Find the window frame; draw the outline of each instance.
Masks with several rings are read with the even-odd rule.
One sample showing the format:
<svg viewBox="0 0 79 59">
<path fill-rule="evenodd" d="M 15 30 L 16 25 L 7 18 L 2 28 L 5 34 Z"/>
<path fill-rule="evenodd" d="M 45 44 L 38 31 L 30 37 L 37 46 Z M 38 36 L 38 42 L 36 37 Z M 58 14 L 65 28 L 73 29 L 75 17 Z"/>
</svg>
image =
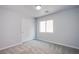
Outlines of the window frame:
<svg viewBox="0 0 79 59">
<path fill-rule="evenodd" d="M 45 20 L 41 21 L 39 23 L 39 31 L 40 33 L 53 33 L 54 31 L 54 21 L 52 19 L 52 31 L 50 31 L 48 32 L 47 29 L 47 21 L 51 21 L 49 20 Z M 45 22 L 45 31 L 43 32 L 40 31 L 40 23 L 44 21 Z"/>
</svg>

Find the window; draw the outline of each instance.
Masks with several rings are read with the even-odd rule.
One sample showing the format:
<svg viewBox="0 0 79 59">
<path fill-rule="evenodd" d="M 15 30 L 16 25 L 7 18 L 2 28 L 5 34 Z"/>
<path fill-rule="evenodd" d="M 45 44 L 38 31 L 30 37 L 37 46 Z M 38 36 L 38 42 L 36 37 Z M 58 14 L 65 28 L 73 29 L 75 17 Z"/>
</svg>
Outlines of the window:
<svg viewBox="0 0 79 59">
<path fill-rule="evenodd" d="M 43 22 L 40 22 L 40 32 L 45 32 L 45 21 L 41 21 Z"/>
<path fill-rule="evenodd" d="M 53 20 L 44 20 L 46 21 L 41 21 L 40 24 L 40 29 L 39 27 L 40 31 L 41 32 L 53 32 Z"/>
</svg>

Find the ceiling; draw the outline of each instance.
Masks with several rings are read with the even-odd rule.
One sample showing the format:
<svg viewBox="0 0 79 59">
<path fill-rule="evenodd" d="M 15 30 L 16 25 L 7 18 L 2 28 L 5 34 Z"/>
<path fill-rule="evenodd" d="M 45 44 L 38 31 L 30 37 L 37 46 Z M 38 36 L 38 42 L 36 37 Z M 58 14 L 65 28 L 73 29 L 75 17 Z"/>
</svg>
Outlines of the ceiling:
<svg viewBox="0 0 79 59">
<path fill-rule="evenodd" d="M 35 5 L 4 5 L 2 6 L 1 4 L 0 8 L 6 8 L 16 12 L 26 17 L 30 17 L 34 18 L 35 17 L 39 17 L 53 13 L 54 13 L 61 10 L 70 8 L 75 7 L 77 6 L 75 5 L 41 5 L 42 9 L 41 10 L 37 10 L 35 9 Z"/>
<path fill-rule="evenodd" d="M 34 16 L 36 17 L 45 16 L 46 15 L 57 12 L 63 10 L 70 8 L 76 7 L 77 6 L 65 5 L 43 5 L 41 10 L 36 10 L 37 13 L 39 13 Z"/>
</svg>

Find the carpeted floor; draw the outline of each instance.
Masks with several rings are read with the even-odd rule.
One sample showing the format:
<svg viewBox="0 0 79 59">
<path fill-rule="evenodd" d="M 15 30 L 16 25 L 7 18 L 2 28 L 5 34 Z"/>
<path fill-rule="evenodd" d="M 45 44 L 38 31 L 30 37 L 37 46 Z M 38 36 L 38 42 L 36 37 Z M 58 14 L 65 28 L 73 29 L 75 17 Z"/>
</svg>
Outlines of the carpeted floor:
<svg viewBox="0 0 79 59">
<path fill-rule="evenodd" d="M 15 46 L 16 47 L 13 47 L 6 49 L 0 51 L 0 54 L 78 54 L 79 52 L 79 50 L 77 49 L 70 48 L 59 45 L 45 42 L 37 40 L 30 40 L 32 41 L 24 42 L 23 44 Z"/>
</svg>

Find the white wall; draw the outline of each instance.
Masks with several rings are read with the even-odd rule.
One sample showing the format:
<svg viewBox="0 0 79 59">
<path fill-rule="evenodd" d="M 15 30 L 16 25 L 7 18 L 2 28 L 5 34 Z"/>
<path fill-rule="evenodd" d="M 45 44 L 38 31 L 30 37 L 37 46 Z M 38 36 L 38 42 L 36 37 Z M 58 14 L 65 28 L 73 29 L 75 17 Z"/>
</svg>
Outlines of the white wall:
<svg viewBox="0 0 79 59">
<path fill-rule="evenodd" d="M 60 12 L 59 12 L 55 14 L 50 15 L 43 17 L 37 19 L 37 39 L 50 42 L 53 43 L 54 43 L 66 46 L 70 47 L 77 48 L 79 49 L 79 8 L 74 8 L 72 9 L 67 10 Z M 42 20 L 47 20 L 50 19 L 54 20 L 54 33 L 40 33 L 39 30 L 39 22 Z"/>
<path fill-rule="evenodd" d="M 22 16 L 19 12 L 19 15 L 18 12 L 14 11 L 14 10 L 2 7 L 0 7 L 0 50 L 3 49 L 13 46 L 14 46 L 28 40 L 32 40 L 34 37 L 33 33 L 34 31 L 34 27 L 33 29 L 34 25 L 33 27 L 33 21 L 32 23 L 33 19 L 27 19 L 27 18 Z M 26 14 L 25 16 L 27 16 Z M 25 33 L 22 33 L 23 32 Z"/>
</svg>

